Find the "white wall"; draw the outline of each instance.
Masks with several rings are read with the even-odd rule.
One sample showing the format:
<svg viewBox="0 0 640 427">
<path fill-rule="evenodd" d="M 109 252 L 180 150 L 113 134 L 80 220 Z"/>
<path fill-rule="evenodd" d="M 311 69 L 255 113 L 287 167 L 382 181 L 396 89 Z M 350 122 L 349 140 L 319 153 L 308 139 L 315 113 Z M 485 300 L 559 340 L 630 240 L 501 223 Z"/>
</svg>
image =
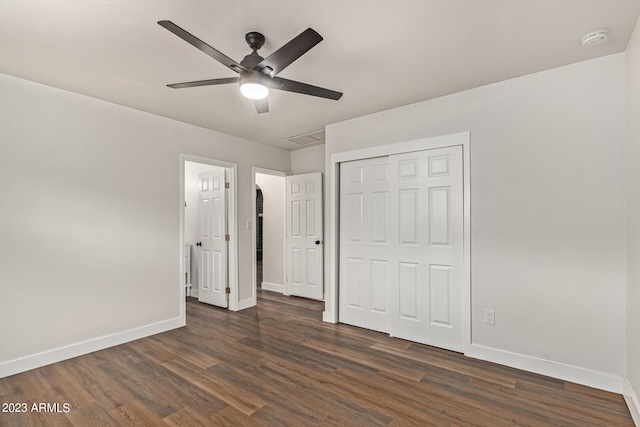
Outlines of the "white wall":
<svg viewBox="0 0 640 427">
<path fill-rule="evenodd" d="M 325 162 L 325 144 L 301 149 L 291 152 L 291 166 L 292 174 L 302 174 L 316 172 L 324 172 Z"/>
<path fill-rule="evenodd" d="M 251 220 L 251 166 L 287 171 L 290 167 L 290 152 L 0 74 L 0 253 L 0 377 L 41 364 L 180 325 L 182 272 L 180 268 L 180 153 L 238 163 L 238 205 L 239 225 Z M 238 226 L 239 265 L 250 265 L 253 251 L 251 231 Z M 253 285 L 251 269 L 239 268 L 240 300 L 251 298 Z"/>
<path fill-rule="evenodd" d="M 572 380 L 620 390 L 625 367 L 624 166 L 625 109 L 624 102 L 624 54 L 619 54 L 527 76 L 327 126 L 326 167 L 328 172 L 332 153 L 441 135 L 470 131 L 471 144 L 471 240 L 472 340 L 475 350 L 484 349 L 506 361 L 515 360 L 549 368 L 548 372 L 561 375 L 565 364 L 570 368 Z M 495 309 L 496 326 L 483 324 L 484 308 Z M 328 278 L 332 267 L 327 262 L 326 273 Z M 327 192 L 325 199 L 331 200 L 333 196 Z"/>
<path fill-rule="evenodd" d="M 263 287 L 267 289 L 283 292 L 284 286 L 284 258 L 285 204 L 286 182 L 285 177 L 256 173 L 256 184 L 262 189 L 263 197 Z"/>
<path fill-rule="evenodd" d="M 640 425 L 640 357 L 640 21 L 639 19 L 626 53 L 627 126 L 628 140 L 626 158 L 627 179 L 626 184 L 627 208 L 626 214 L 627 224 L 627 323 L 626 327 L 627 339 L 627 389 L 625 393 L 633 414 L 636 424 Z"/>
</svg>

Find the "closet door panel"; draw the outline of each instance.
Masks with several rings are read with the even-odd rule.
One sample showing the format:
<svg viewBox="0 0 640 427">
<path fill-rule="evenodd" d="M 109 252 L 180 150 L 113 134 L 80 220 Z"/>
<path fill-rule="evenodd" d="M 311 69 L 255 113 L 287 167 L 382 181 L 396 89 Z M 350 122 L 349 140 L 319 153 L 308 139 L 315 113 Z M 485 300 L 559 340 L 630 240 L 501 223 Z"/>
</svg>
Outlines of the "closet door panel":
<svg viewBox="0 0 640 427">
<path fill-rule="evenodd" d="M 389 212 L 390 208 L 388 191 L 389 181 L 388 157 L 342 163 L 340 173 L 340 229 L 339 318 L 340 322 L 388 333 L 389 317 L 389 283 L 391 276 L 389 268 Z"/>
<path fill-rule="evenodd" d="M 391 156 L 389 160 L 391 175 L 399 178 L 390 183 L 390 205 L 398 208 L 391 211 L 390 225 L 391 231 L 391 268 L 398 271 L 398 284 L 390 289 L 390 335 L 457 351 L 463 351 L 463 217 L 462 147 L 450 147 Z"/>
</svg>

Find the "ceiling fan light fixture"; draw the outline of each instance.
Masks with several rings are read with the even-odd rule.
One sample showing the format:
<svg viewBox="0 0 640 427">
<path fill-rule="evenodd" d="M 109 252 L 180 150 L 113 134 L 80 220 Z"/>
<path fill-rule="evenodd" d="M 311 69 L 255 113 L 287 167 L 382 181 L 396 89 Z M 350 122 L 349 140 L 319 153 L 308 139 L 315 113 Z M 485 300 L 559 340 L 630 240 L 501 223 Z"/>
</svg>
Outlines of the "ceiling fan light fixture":
<svg viewBox="0 0 640 427">
<path fill-rule="evenodd" d="M 245 39 L 253 53 L 246 56 L 238 63 L 169 20 L 160 20 L 158 24 L 183 40 L 238 74 L 238 77 L 231 77 L 219 78 L 172 84 L 166 86 L 174 89 L 235 83 L 239 83 L 241 95 L 252 100 L 258 114 L 269 112 L 268 100 L 269 88 L 334 100 L 339 100 L 343 94 L 332 90 L 275 76 L 324 39 L 313 28 L 308 28 L 283 46 L 270 54 L 266 59 L 261 57 L 257 52 L 265 42 L 265 36 L 255 31 L 246 34 Z"/>
<path fill-rule="evenodd" d="M 263 99 L 267 97 L 269 93 L 269 89 L 265 86 L 256 78 L 247 77 L 240 80 L 240 90 L 242 95 L 250 99 L 257 100 Z"/>
</svg>

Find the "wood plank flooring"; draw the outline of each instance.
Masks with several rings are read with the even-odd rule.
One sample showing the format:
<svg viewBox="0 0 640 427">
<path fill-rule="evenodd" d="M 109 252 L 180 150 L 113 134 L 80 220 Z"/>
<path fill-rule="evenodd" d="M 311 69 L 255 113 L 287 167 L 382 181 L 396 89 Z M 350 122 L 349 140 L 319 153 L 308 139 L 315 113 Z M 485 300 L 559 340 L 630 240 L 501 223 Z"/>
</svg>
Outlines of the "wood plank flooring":
<svg viewBox="0 0 640 427">
<path fill-rule="evenodd" d="M 349 326 L 328 324 L 321 321 L 323 303 L 259 291 L 259 307 L 235 313 L 209 306 L 190 299 L 187 304 L 187 326 L 182 328 L 9 377 L 0 380 L 0 403 L 28 403 L 27 413 L 0 413 L 0 426 L 352 426 L 634 426 L 622 396 L 465 357 L 459 354 L 389 337 L 383 334 Z M 49 411 L 32 411 L 34 403 L 50 403 Z M 69 412 L 64 411 L 63 403 L 69 404 Z"/>
</svg>

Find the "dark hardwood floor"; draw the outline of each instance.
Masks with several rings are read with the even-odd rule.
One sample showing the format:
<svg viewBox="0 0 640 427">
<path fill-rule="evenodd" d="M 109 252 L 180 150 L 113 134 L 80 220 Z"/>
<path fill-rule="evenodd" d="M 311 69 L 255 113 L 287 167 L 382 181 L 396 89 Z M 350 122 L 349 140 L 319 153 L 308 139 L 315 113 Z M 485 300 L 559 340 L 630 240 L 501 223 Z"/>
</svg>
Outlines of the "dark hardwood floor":
<svg viewBox="0 0 640 427">
<path fill-rule="evenodd" d="M 323 303 L 259 291 L 259 307 L 235 313 L 202 304 L 191 298 L 187 304 L 188 318 L 186 327 L 16 375 L 0 380 L 0 403 L 28 403 L 27 413 L 0 413 L 0 426 L 286 426 L 512 426 L 634 426 L 622 396 L 465 357 L 459 354 L 388 337 L 383 334 L 344 325 L 327 324 L 321 321 Z M 49 403 L 48 411 L 32 411 L 34 403 Z"/>
</svg>

